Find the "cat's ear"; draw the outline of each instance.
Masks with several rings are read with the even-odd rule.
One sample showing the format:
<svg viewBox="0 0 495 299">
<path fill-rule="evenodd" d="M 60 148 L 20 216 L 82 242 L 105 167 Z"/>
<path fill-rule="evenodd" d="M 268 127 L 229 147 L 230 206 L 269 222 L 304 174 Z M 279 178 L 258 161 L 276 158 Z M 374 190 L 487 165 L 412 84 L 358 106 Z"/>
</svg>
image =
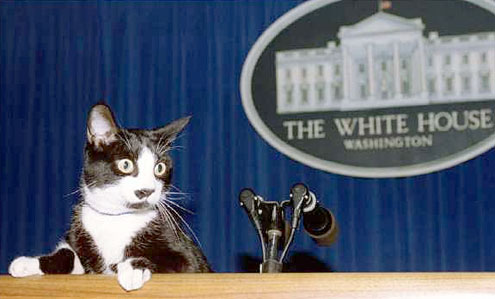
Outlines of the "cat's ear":
<svg viewBox="0 0 495 299">
<path fill-rule="evenodd" d="M 116 135 L 119 129 L 116 123 L 112 112 L 109 106 L 100 103 L 92 107 L 88 115 L 87 126 L 87 136 L 88 142 L 97 148 L 103 144 L 107 145 L 117 140 Z"/>
<path fill-rule="evenodd" d="M 153 130 L 153 133 L 158 140 L 166 140 L 168 144 L 172 143 L 180 132 L 184 129 L 189 122 L 191 118 L 191 116 L 187 116 L 174 121 L 167 125 L 163 127 L 156 129 Z"/>
</svg>

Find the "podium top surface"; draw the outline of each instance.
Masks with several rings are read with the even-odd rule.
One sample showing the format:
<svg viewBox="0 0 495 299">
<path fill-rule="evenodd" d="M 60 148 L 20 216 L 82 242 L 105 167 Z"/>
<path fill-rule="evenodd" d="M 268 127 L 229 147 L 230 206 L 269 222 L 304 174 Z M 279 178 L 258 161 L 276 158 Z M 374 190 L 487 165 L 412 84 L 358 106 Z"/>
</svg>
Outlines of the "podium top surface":
<svg viewBox="0 0 495 299">
<path fill-rule="evenodd" d="M 24 278 L 15 278 L 8 276 L 0 276 L 0 298 L 60 297 L 67 298 L 71 297 L 100 298 L 106 297 L 169 298 L 433 298 L 437 299 L 444 298 L 452 299 L 461 298 L 495 298 L 495 273 L 477 273 L 444 272 L 440 273 L 303 273 L 257 274 L 218 273 L 214 274 L 154 274 L 151 280 L 140 290 L 127 292 L 120 287 L 115 276 L 97 275 L 49 275 Z"/>
</svg>

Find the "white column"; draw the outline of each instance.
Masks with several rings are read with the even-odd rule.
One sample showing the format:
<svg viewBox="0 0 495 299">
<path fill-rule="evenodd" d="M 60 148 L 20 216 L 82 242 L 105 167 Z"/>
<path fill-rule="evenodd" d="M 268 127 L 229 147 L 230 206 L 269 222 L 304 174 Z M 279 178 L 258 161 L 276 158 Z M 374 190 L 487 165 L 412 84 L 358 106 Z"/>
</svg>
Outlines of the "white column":
<svg viewBox="0 0 495 299">
<path fill-rule="evenodd" d="M 480 82 L 479 78 L 480 70 L 480 61 L 481 59 L 479 54 L 477 53 L 470 53 L 469 62 L 470 60 L 470 69 L 472 76 L 472 80 L 471 85 L 472 83 L 471 93 L 474 95 L 478 95 L 480 92 Z"/>
<path fill-rule="evenodd" d="M 442 98 L 443 96 L 443 82 L 441 57 L 438 53 L 433 56 L 433 60 L 435 72 L 435 78 L 436 88 L 435 86 L 436 93 L 436 97 L 438 98 Z"/>
<path fill-rule="evenodd" d="M 369 89 L 368 100 L 373 101 L 375 98 L 375 91 L 374 74 L 373 49 L 373 45 L 368 43 L 367 47 L 367 51 L 368 69 L 368 87 Z"/>
<path fill-rule="evenodd" d="M 316 67 L 318 66 L 309 64 L 307 66 L 307 78 L 308 90 L 307 88 L 308 96 L 308 108 L 313 108 L 317 102 L 316 99 L 315 89 L 316 75 Z"/>
<path fill-rule="evenodd" d="M 301 66 L 302 65 L 298 64 L 292 69 L 293 75 L 292 73 L 294 87 L 293 92 L 293 100 L 292 111 L 298 111 L 301 109 L 301 105 L 300 105 L 302 97 L 301 88 L 302 79 L 301 78 Z"/>
<path fill-rule="evenodd" d="M 490 75 L 489 82 L 491 89 L 491 93 L 494 94 L 495 92 L 495 50 L 492 50 L 487 52 L 488 58 Z"/>
<path fill-rule="evenodd" d="M 420 93 L 421 91 L 421 97 L 426 99 L 428 96 L 427 84 L 426 79 L 426 61 L 424 49 L 424 40 L 422 36 L 421 36 L 419 40 L 419 50 L 420 68 L 421 88 Z"/>
<path fill-rule="evenodd" d="M 350 97 L 349 92 L 349 88 L 348 88 L 350 83 L 348 80 L 348 74 L 350 70 L 350 66 L 349 59 L 347 51 L 347 47 L 343 46 L 342 47 L 342 52 L 343 62 L 342 66 L 343 94 L 343 101 L 348 101 Z"/>
<path fill-rule="evenodd" d="M 348 83 L 347 86 L 347 92 L 349 99 L 352 99 L 356 93 L 356 83 L 354 71 L 355 67 L 354 62 L 352 59 L 352 57 L 349 53 L 349 50 L 347 53 L 347 62 L 348 64 L 347 77 L 346 79 Z"/>
<path fill-rule="evenodd" d="M 393 42 L 393 54 L 394 74 L 394 78 L 395 94 L 395 98 L 398 99 L 402 98 L 401 90 L 400 71 L 400 63 L 399 50 L 399 46 L 397 42 Z"/>
<path fill-rule="evenodd" d="M 284 69 L 283 69 L 277 65 L 276 70 L 277 93 L 277 113 L 283 112 L 284 109 L 286 105 L 286 102 L 284 90 L 285 82 L 283 74 Z"/>
<path fill-rule="evenodd" d="M 461 68 L 461 55 L 458 53 L 453 53 L 451 62 L 452 64 L 452 69 L 454 73 L 454 92 L 455 96 L 459 96 L 461 95 L 462 85 L 460 73 L 461 73 L 460 66 Z"/>
<path fill-rule="evenodd" d="M 332 87 L 334 83 L 335 78 L 335 71 L 334 69 L 335 65 L 331 63 L 329 63 L 327 67 L 327 70 L 325 78 L 326 85 L 327 103 L 330 106 L 334 99 L 333 89 Z"/>
</svg>

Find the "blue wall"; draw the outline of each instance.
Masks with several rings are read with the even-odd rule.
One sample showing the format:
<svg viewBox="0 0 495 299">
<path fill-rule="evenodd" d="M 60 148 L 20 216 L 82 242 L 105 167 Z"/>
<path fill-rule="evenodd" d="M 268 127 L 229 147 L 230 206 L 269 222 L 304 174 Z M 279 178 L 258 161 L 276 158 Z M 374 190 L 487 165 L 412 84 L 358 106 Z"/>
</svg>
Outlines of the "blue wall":
<svg viewBox="0 0 495 299">
<path fill-rule="evenodd" d="M 495 244 L 495 201 L 495 153 L 490 151 L 466 163 L 438 173 L 402 179 L 360 179 L 335 175 L 312 169 L 286 158 L 261 139 L 250 125 L 242 109 L 239 91 L 240 72 L 246 55 L 258 37 L 273 21 L 302 1 L 188 1 L 88 3 L 68 2 L 0 2 L 0 273 L 6 273 L 9 262 L 17 255 L 33 255 L 50 252 L 69 225 L 71 207 L 77 200 L 78 177 L 82 166 L 82 151 L 85 140 L 85 118 L 89 107 L 102 98 L 113 107 L 121 125 L 128 127 L 156 127 L 181 116 L 193 115 L 192 122 L 178 143 L 184 148 L 173 153 L 176 162 L 175 185 L 190 196 L 183 204 L 197 213 L 188 218 L 202 243 L 202 248 L 216 271 L 246 271 L 246 256 L 259 257 L 260 248 L 255 232 L 237 201 L 238 191 L 244 187 L 252 187 L 270 201 L 286 199 L 290 185 L 300 181 L 306 182 L 334 213 L 340 224 L 340 237 L 332 248 L 317 248 L 301 230 L 297 235 L 293 252 L 305 252 L 336 271 L 495 271 L 495 256 L 492 249 Z"/>
</svg>

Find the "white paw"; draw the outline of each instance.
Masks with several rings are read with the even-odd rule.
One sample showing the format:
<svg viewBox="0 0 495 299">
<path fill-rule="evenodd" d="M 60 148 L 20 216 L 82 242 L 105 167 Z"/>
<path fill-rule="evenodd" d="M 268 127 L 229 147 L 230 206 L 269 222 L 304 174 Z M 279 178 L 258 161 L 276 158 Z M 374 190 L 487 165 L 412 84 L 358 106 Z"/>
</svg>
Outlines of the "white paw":
<svg viewBox="0 0 495 299">
<path fill-rule="evenodd" d="M 24 277 L 32 275 L 43 275 L 43 273 L 40 269 L 40 266 L 38 258 L 26 257 L 22 256 L 15 259 L 10 265 L 8 270 L 10 275 L 14 277 Z"/>
<path fill-rule="evenodd" d="M 146 269 L 135 269 L 131 266 L 129 261 L 118 263 L 117 268 L 118 282 L 126 291 L 130 291 L 135 290 L 141 288 L 144 284 L 146 282 L 151 279 L 151 274 L 150 270 Z"/>
</svg>

